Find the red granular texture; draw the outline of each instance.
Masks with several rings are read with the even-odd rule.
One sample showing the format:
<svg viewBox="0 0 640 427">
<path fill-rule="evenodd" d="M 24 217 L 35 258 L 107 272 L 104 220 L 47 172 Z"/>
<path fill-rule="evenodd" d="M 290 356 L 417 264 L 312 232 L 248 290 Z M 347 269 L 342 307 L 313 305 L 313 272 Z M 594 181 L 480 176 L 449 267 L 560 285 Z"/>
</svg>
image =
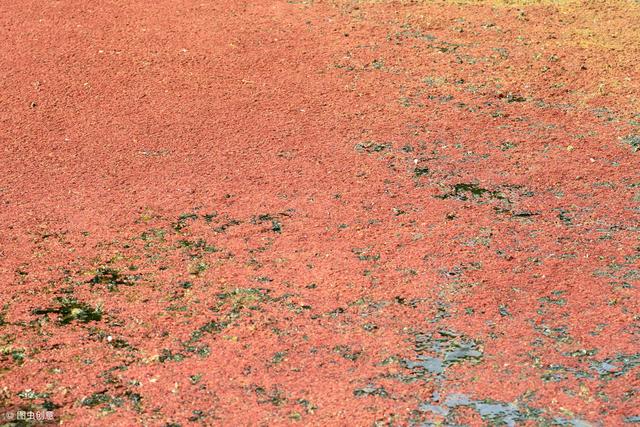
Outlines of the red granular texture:
<svg viewBox="0 0 640 427">
<path fill-rule="evenodd" d="M 54 411 L 55 423 L 70 425 L 301 425 L 558 424 L 622 425 L 639 421 L 640 151 L 639 4 L 633 1 L 472 3 L 400 1 L 51 1 L 21 1 L 0 4 L 0 163 L 0 421 L 21 411 Z"/>
</svg>

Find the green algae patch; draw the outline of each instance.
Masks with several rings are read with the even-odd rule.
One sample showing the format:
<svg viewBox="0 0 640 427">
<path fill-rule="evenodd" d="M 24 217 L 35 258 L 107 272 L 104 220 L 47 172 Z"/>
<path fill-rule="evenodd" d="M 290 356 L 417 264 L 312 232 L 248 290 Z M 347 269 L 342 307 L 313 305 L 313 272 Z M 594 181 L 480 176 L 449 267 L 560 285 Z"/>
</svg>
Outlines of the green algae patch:
<svg viewBox="0 0 640 427">
<path fill-rule="evenodd" d="M 73 298 L 60 297 L 56 299 L 58 306 L 50 308 L 38 309 L 33 310 L 32 313 L 36 315 L 40 315 L 57 314 L 59 323 L 62 325 L 66 325 L 76 321 L 80 323 L 87 323 L 102 320 L 103 313 L 100 307 L 91 308 L 87 303 L 80 302 Z"/>
</svg>

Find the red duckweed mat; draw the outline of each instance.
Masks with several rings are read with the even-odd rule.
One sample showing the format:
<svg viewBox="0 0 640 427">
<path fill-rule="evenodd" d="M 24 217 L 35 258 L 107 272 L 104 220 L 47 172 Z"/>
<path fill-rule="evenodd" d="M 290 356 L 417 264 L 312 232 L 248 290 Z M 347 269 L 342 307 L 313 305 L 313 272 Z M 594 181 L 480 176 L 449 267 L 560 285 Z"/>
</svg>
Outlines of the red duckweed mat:
<svg viewBox="0 0 640 427">
<path fill-rule="evenodd" d="M 77 426 L 317 425 L 424 426 L 434 425 L 619 426 L 640 423 L 640 28 L 640 4 L 636 1 L 434 1 L 404 0 L 48 1 L 3 1 L 0 15 L 0 425 L 17 426 L 44 423 Z"/>
</svg>

